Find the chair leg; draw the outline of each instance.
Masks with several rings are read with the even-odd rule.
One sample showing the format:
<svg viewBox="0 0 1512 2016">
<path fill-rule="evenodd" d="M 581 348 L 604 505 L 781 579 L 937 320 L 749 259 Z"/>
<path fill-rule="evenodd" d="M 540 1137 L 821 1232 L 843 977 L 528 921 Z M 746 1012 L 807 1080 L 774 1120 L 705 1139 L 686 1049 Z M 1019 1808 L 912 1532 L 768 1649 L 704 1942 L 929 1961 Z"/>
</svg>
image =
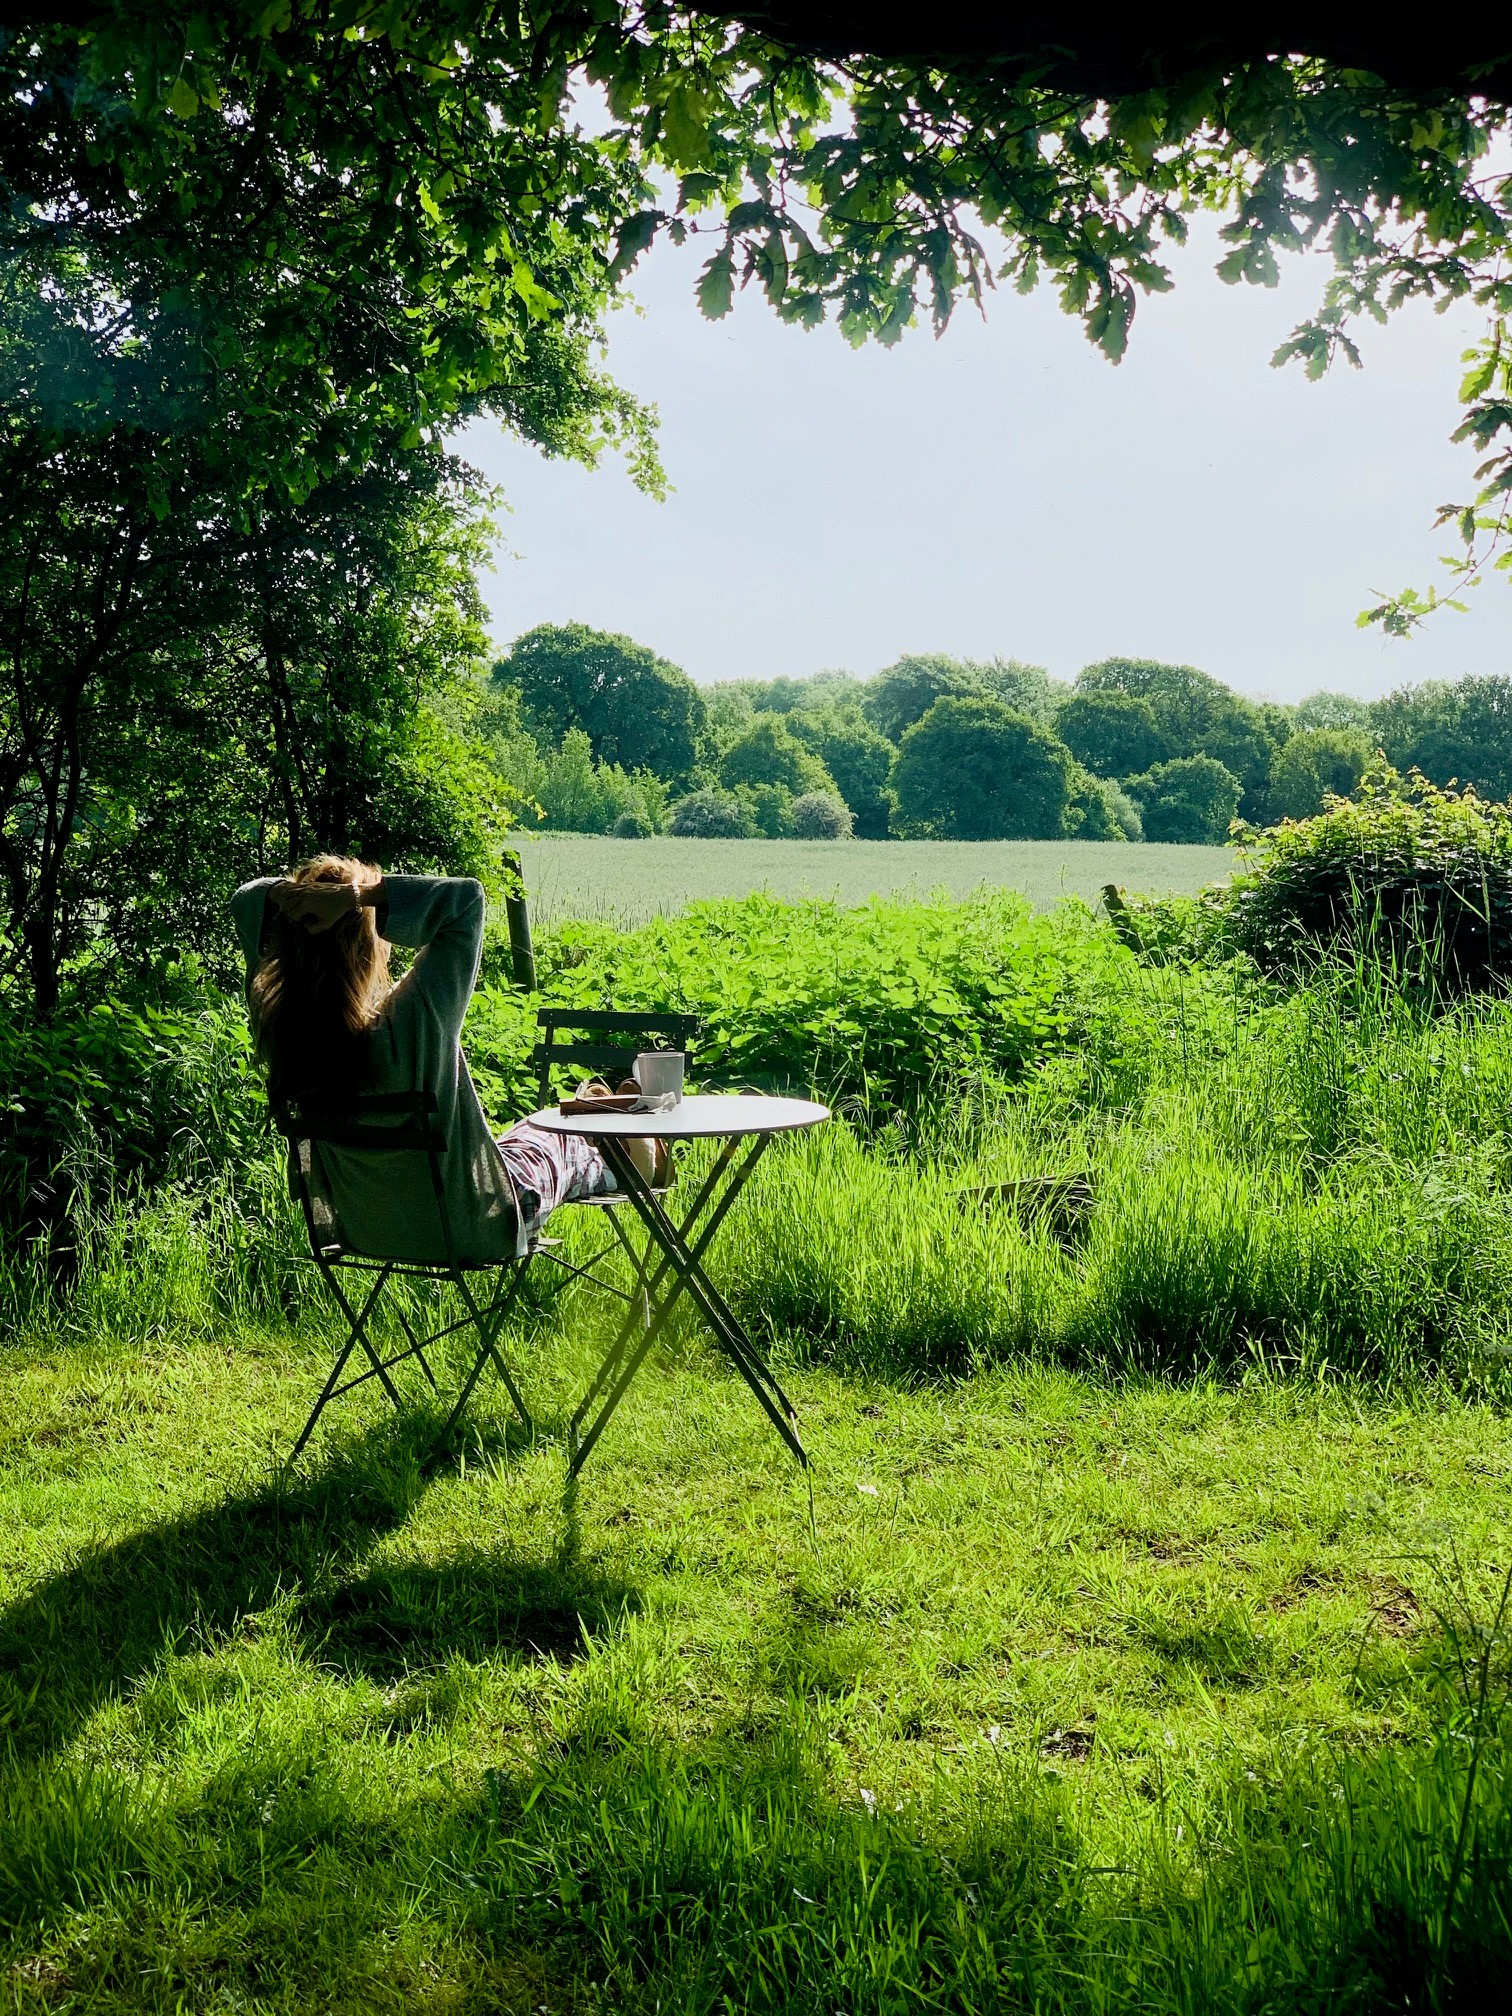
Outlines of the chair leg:
<svg viewBox="0 0 1512 2016">
<path fill-rule="evenodd" d="M 492 1361 L 500 1375 L 524 1427 L 533 1435 L 534 1425 L 517 1386 L 495 1341 L 518 1296 L 531 1256 L 515 1263 L 515 1272 L 508 1288 L 487 1311 L 480 1311 L 461 1271 L 454 1276 L 454 1282 L 467 1306 L 480 1339 L 480 1348 L 451 1412 L 432 1446 L 431 1455 L 435 1456 L 449 1439 L 467 1404 L 486 1363 Z"/>
<path fill-rule="evenodd" d="M 360 1340 L 371 1355 L 371 1347 L 367 1345 L 363 1327 L 388 1277 L 389 1269 L 385 1268 L 377 1278 L 358 1312 L 354 1312 L 329 1268 L 323 1268 L 327 1281 L 350 1326 L 348 1338 L 335 1361 L 331 1372 L 286 1462 L 285 1468 L 291 1467 L 306 1446 L 322 1413 L 337 1388 L 341 1376 Z M 384 1382 L 389 1387 L 397 1406 L 398 1398 L 386 1376 Z"/>
<path fill-rule="evenodd" d="M 651 1313 L 647 1277 L 651 1246 L 648 1236 L 643 1251 L 638 1252 L 626 1231 L 620 1224 L 617 1207 L 607 1206 L 604 1211 L 619 1242 L 624 1249 L 631 1263 L 635 1284 L 632 1290 L 632 1300 L 637 1294 L 641 1305 L 643 1328 L 649 1328 Z"/>
<path fill-rule="evenodd" d="M 352 1325 L 354 1340 L 360 1343 L 370 1362 L 373 1374 L 378 1377 L 396 1411 L 403 1412 L 403 1402 L 380 1352 L 373 1345 L 367 1333 L 367 1319 L 392 1271 L 392 1263 L 385 1263 L 360 1311 L 355 1313 L 331 1269 L 324 1269 L 332 1293 Z"/>
<path fill-rule="evenodd" d="M 438 1392 L 437 1382 L 424 1352 L 422 1340 L 416 1337 L 402 1309 L 396 1306 L 395 1312 L 413 1353 L 419 1363 L 432 1392 Z M 423 1342 L 434 1342 L 434 1338 L 428 1338 Z"/>
</svg>

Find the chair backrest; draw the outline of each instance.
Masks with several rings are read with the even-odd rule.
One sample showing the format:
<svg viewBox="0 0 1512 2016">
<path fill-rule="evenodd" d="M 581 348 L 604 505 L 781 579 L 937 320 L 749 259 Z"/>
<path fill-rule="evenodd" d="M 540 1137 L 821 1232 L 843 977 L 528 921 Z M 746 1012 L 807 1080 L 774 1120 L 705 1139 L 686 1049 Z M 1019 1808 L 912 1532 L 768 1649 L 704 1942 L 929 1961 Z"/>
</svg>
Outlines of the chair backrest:
<svg viewBox="0 0 1512 2016">
<path fill-rule="evenodd" d="M 339 1106 L 325 1106 L 310 1098 L 290 1100 L 274 1107 L 274 1122 L 291 1146 L 291 1170 L 313 1250 L 319 1256 L 336 1250 L 332 1242 L 322 1234 L 321 1213 L 311 1184 L 312 1163 L 305 1150 L 323 1146 L 369 1154 L 422 1156 L 427 1164 L 441 1237 L 449 1266 L 454 1264 L 455 1245 L 446 1202 L 440 1159 L 447 1145 L 433 1092 L 421 1091 L 358 1094 Z"/>
<path fill-rule="evenodd" d="M 650 1013 L 590 1010 L 566 1007 L 544 1007 L 536 1018 L 543 1033 L 532 1058 L 537 1070 L 540 1105 L 544 1108 L 552 1099 L 551 1074 L 556 1066 L 586 1067 L 621 1078 L 632 1071 L 636 1055 L 647 1049 L 666 1048 L 690 1051 L 696 1042 L 702 1026 L 697 1016 L 680 1013 Z M 581 1034 L 560 1035 L 561 1030 Z"/>
</svg>

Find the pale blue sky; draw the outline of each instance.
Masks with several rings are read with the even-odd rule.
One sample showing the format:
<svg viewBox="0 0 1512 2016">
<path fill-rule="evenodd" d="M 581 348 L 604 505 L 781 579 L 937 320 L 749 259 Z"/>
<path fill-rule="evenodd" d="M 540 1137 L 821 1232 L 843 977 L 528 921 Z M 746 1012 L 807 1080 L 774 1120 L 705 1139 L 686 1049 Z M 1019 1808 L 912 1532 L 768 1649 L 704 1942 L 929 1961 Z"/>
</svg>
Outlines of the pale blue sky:
<svg viewBox="0 0 1512 2016">
<path fill-rule="evenodd" d="M 1362 336 L 1367 366 L 1309 386 L 1298 369 L 1271 370 L 1268 356 L 1322 289 L 1323 261 L 1284 260 L 1280 289 L 1225 288 L 1213 275 L 1213 238 L 1204 230 L 1178 261 L 1176 291 L 1141 303 L 1126 361 L 1111 369 L 1048 294 L 991 296 L 985 321 L 963 308 L 941 341 L 921 328 L 895 349 L 852 351 L 831 327 L 811 334 L 779 325 L 753 288 L 724 323 L 705 323 L 691 299 L 697 258 L 665 248 L 641 266 L 635 286 L 639 308 L 610 318 L 609 366 L 622 383 L 657 405 L 672 496 L 661 505 L 640 497 L 618 464 L 594 473 L 546 461 L 492 426 L 472 428 L 459 445 L 504 489 L 510 508 L 497 568 L 485 584 L 499 645 L 540 621 L 579 621 L 631 634 L 680 664 L 699 682 L 846 667 L 865 677 L 906 650 L 1029 659 L 1065 678 L 1111 652 L 1196 663 L 1247 692 L 1291 700 L 1322 685 L 1372 696 L 1406 680 L 1512 670 L 1512 585 L 1495 581 L 1410 643 L 1392 643 L 1353 626 L 1372 592 L 1431 582 L 1447 541 L 1430 527 L 1433 506 L 1470 493 L 1470 456 L 1451 445 L 1459 353 L 1478 328 L 1473 313 L 1412 309 Z"/>
</svg>

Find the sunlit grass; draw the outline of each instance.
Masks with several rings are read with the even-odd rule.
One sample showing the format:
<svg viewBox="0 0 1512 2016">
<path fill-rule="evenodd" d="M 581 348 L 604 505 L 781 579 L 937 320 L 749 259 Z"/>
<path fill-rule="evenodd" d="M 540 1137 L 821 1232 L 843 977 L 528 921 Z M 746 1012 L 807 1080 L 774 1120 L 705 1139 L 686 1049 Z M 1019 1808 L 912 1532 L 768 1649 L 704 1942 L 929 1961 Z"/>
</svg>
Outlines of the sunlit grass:
<svg viewBox="0 0 1512 2016">
<path fill-rule="evenodd" d="M 508 1344 L 539 1427 L 527 1441 L 489 1385 L 446 1462 L 425 1460 L 440 1415 L 421 1393 L 397 1422 L 370 1388 L 334 1408 L 295 1475 L 280 1472 L 334 1344 L 273 1161 L 83 1204 L 68 1272 L 7 1255 L 0 1463 L 0 1981 L 17 2009 L 826 2010 L 1263 2011 L 1494 2008 L 1512 1958 L 1512 1817 L 1502 1727 L 1508 1672 L 1500 1603 L 1512 1451 L 1503 1405 L 1512 1321 L 1509 1010 L 1495 1003 L 1433 1016 L 1346 976 L 1283 998 L 1168 972 L 1138 974 L 1101 1047 L 1054 1058 L 1015 1090 L 966 1082 L 915 1108 L 862 1100 L 843 1122 L 770 1151 L 715 1246 L 710 1265 L 780 1365 L 814 1459 L 811 1494 L 747 1392 L 687 1323 L 650 1360 L 572 1494 L 564 1490 L 566 1418 L 606 1340 L 607 1308 L 545 1276 Z M 593 1232 L 586 1212 L 555 1221 L 579 1258 Z"/>
<path fill-rule="evenodd" d="M 327 1360 L 310 1332 L 13 1349 L 0 1458 L 0 1707 L 10 1752 L 0 1779 L 0 1913 L 12 1925 L 10 1991 L 16 2007 L 368 2007 L 808 2007 L 838 1969 L 849 2008 L 1018 2006 L 1015 1970 L 1032 1967 L 1046 2007 L 1099 2008 L 1133 1963 L 1155 2008 L 1212 2006 L 1192 1984 L 1210 1975 L 1234 2009 L 1247 2002 L 1237 1913 L 1272 1910 L 1236 1879 L 1241 1839 L 1296 1918 L 1278 1963 L 1354 1968 L 1388 1877 L 1412 1896 L 1420 1944 L 1443 1894 L 1464 1752 L 1433 1747 L 1456 1694 L 1435 1606 L 1492 1603 L 1512 1452 L 1499 1412 L 1437 1392 L 1398 1396 L 1254 1376 L 1238 1384 L 1117 1382 L 1030 1364 L 912 1389 L 785 1364 L 815 1462 L 813 1500 L 744 1388 L 692 1337 L 650 1364 L 570 1495 L 560 1426 L 603 1333 L 580 1294 L 530 1321 L 511 1345 L 542 1429 L 524 1446 L 488 1391 L 459 1453 L 436 1471 L 418 1463 L 437 1418 L 423 1408 L 394 1426 L 378 1401 L 346 1401 L 292 1480 L 277 1472 Z M 1465 1911 L 1504 1891 L 1502 1764 L 1494 1741 L 1486 1753 Z M 1313 1831 L 1352 1827 L 1346 1894 L 1287 1874 L 1283 1832 L 1305 1811 Z M 1456 1946 L 1461 1980 L 1489 1930 L 1467 1915 Z M 1406 1808 L 1420 1815 L 1415 1848 L 1392 1842 Z M 1425 1979 L 1430 1949 L 1392 1961 Z"/>
</svg>

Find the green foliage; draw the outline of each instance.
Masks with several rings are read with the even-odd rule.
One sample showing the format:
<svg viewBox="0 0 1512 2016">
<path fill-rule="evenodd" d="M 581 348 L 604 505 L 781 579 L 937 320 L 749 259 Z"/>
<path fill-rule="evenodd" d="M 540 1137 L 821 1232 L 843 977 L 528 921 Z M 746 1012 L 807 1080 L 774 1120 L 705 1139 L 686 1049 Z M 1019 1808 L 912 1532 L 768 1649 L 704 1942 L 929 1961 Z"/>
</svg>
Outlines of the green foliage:
<svg viewBox="0 0 1512 2016">
<path fill-rule="evenodd" d="M 904 656 L 869 680 L 862 692 L 861 711 L 867 722 L 893 745 L 898 745 L 907 729 L 920 720 L 941 697 L 973 695 L 981 691 L 972 669 L 965 663 L 940 654 L 913 654 Z"/>
<path fill-rule="evenodd" d="M 630 775 L 620 766 L 596 761 L 586 731 L 572 728 L 563 736 L 560 748 L 539 758 L 530 787 L 548 823 L 554 828 L 585 833 L 608 833 L 625 817 L 642 824 L 647 833 L 658 831 L 665 809 L 668 791 L 659 778 L 643 770 Z"/>
<path fill-rule="evenodd" d="M 778 713 L 789 717 L 789 726 L 797 730 L 799 722 L 791 717 L 805 713 L 851 709 L 860 701 L 863 683 L 848 671 L 830 669 L 798 680 L 784 675 L 769 682 L 754 681 L 742 682 L 742 689 L 746 692 L 755 711 Z"/>
<path fill-rule="evenodd" d="M 1145 837 L 1150 841 L 1216 845 L 1226 838 L 1240 805 L 1240 780 L 1221 763 L 1208 756 L 1200 755 L 1161 763 L 1142 776 L 1128 779 L 1126 788 L 1140 808 Z"/>
<path fill-rule="evenodd" d="M 653 825 L 649 816 L 641 806 L 634 806 L 619 814 L 610 830 L 612 836 L 618 838 L 650 838 L 657 830 Z"/>
<path fill-rule="evenodd" d="M 1146 771 L 1170 753 L 1148 698 L 1116 689 L 1076 691 L 1063 701 L 1055 714 L 1055 732 L 1078 761 L 1100 778 L 1115 779 Z"/>
<path fill-rule="evenodd" d="M 1324 729 L 1337 730 L 1356 730 L 1368 737 L 1374 733 L 1373 711 L 1370 704 L 1349 694 L 1327 691 L 1319 691 L 1306 697 L 1290 710 L 1294 728 L 1298 730 Z"/>
<path fill-rule="evenodd" d="M 1440 785 L 1467 784 L 1482 798 L 1503 800 L 1512 795 L 1512 679 L 1494 675 L 1466 678 L 1456 682 L 1426 681 L 1416 686 L 1400 688 L 1374 704 L 1369 712 L 1373 740 L 1396 770 L 1416 770 Z"/>
<path fill-rule="evenodd" d="M 1052 680 L 1045 668 L 1010 659 L 996 658 L 990 661 L 971 661 L 970 669 L 985 694 L 1046 727 L 1053 727 L 1058 706 L 1065 695 L 1065 686 Z"/>
<path fill-rule="evenodd" d="M 904 733 L 891 777 L 896 829 L 906 837 L 946 839 L 1045 838 L 1061 831 L 1072 789 L 1072 762 L 1063 745 L 1039 725 L 986 697 L 953 695 L 940 699 Z"/>
<path fill-rule="evenodd" d="M 1045 669 L 1013 660 L 969 661 L 938 654 L 910 654 L 899 659 L 868 681 L 859 694 L 863 717 L 893 745 L 941 697 L 974 695 L 988 698 L 1047 727 L 1055 714 L 1055 691 Z"/>
<path fill-rule="evenodd" d="M 538 735 L 555 742 L 575 728 L 588 735 L 593 756 L 601 762 L 654 772 L 672 784 L 686 781 L 697 765 L 706 722 L 702 698 L 686 673 L 628 637 L 573 624 L 564 626 L 542 625 L 518 638 L 494 668 L 494 682 L 518 692 L 523 720 Z"/>
<path fill-rule="evenodd" d="M 724 753 L 719 765 L 719 782 L 731 792 L 743 786 L 777 785 L 793 797 L 806 792 L 834 790 L 834 782 L 821 760 L 790 731 L 779 714 L 762 714 L 750 729 Z"/>
<path fill-rule="evenodd" d="M 852 837 L 855 823 L 851 812 L 843 800 L 832 792 L 814 791 L 794 799 L 791 812 L 791 828 L 795 837 L 801 839 L 841 840 Z"/>
<path fill-rule="evenodd" d="M 779 783 L 742 783 L 731 795 L 744 809 L 746 835 L 768 839 L 791 838 L 793 832 L 792 819 L 793 795 L 786 785 Z"/>
<path fill-rule="evenodd" d="M 1043 275 L 1109 358 L 1123 355 L 1138 295 L 1172 285 L 1163 252 L 1196 202 L 1230 210 L 1221 278 L 1271 283 L 1277 251 L 1330 243 L 1339 272 L 1322 311 L 1284 347 L 1317 374 L 1349 340 L 1350 316 L 1387 309 L 1413 290 L 1474 296 L 1505 311 L 1495 261 L 1504 213 L 1473 175 L 1501 99 L 1458 47 L 1439 61 L 1431 88 L 1387 50 L 1357 44 L 1338 62 L 1312 40 L 1290 61 L 1262 34 L 1224 33 L 1211 56 L 1158 41 L 1132 60 L 1117 38 L 989 36 L 964 56 L 947 35 L 903 61 L 889 38 L 850 35 L 844 63 L 815 54 L 800 22 L 773 15 L 726 32 L 693 14 L 642 24 L 560 7 L 523 21 L 473 6 L 418 7 L 355 36 L 314 10 L 209 11 L 187 0 L 142 21 L 124 8 L 20 42 L 6 90 L 15 163 L 4 164 L 21 209 L 58 194 L 59 154 L 85 184 L 134 172 L 133 192 L 150 215 L 178 188 L 242 184 L 222 166 L 221 104 L 246 106 L 253 130 L 278 129 L 287 159 L 316 169 L 314 217 L 382 250 L 390 292 L 421 307 L 412 337 L 425 398 L 493 383 L 514 318 L 547 321 L 590 288 L 617 285 L 661 234 L 681 243 L 693 225 L 709 247 L 696 290 L 705 314 L 728 314 L 736 286 L 756 282 L 781 318 L 808 327 L 833 312 L 848 339 L 895 341 L 921 312 L 943 327 L 960 295 L 978 302 L 997 276 L 1028 290 Z M 270 247 L 228 201 L 235 278 L 254 301 L 294 251 L 287 226 Z M 335 308 L 310 284 L 298 293 L 292 330 L 311 364 L 344 332 Z M 588 134 L 576 119 L 567 80 L 587 70 L 605 88 L 610 123 Z M 82 102 L 78 138 L 53 101 L 56 77 Z M 1493 343 L 1475 376 L 1475 400 L 1494 390 L 1501 352 Z M 1384 62 L 1393 88 L 1361 88 L 1362 58 Z M 660 208 L 655 173 L 678 177 L 676 206 Z M 555 232 L 552 200 L 571 205 L 577 230 Z M 985 250 L 983 224 L 1004 234 L 1006 259 Z M 365 302 L 354 310 L 353 348 L 366 349 Z M 289 368 L 289 395 L 314 403 Z M 432 302 L 419 282 L 439 273 Z M 1383 226 L 1402 219 L 1403 244 Z"/>
<path fill-rule="evenodd" d="M 1240 781 L 1244 816 L 1253 817 L 1263 810 L 1263 796 L 1276 746 L 1260 708 L 1236 694 L 1212 676 L 1193 667 L 1115 658 L 1084 668 L 1076 682 L 1078 694 L 1117 693 L 1147 700 L 1170 757 L 1205 756 L 1223 764 Z"/>
<path fill-rule="evenodd" d="M 1255 866 L 1233 883 L 1232 912 L 1235 942 L 1269 969 L 1286 970 L 1329 953 L 1383 960 L 1416 984 L 1451 994 L 1505 984 L 1512 973 L 1512 808 L 1382 768 L 1367 773 L 1354 800 L 1335 802 L 1323 815 L 1261 834 Z"/>
<path fill-rule="evenodd" d="M 854 818 L 857 837 L 878 840 L 887 838 L 890 806 L 888 786 L 894 749 L 891 743 L 871 725 L 857 707 L 823 706 L 800 707 L 787 717 L 792 733 L 821 760 Z"/>
<path fill-rule="evenodd" d="M 1266 794 L 1272 819 L 1306 819 L 1321 813 L 1327 796 L 1347 797 L 1357 788 L 1375 753 L 1369 740 L 1356 729 L 1302 729 L 1279 750 L 1273 764 Z"/>
<path fill-rule="evenodd" d="M 746 682 L 717 682 L 701 689 L 706 715 L 706 747 L 715 760 L 746 733 L 754 723 L 757 714 L 751 698 L 752 686 Z"/>
<path fill-rule="evenodd" d="M 1133 798 L 1119 785 L 1094 775 L 1078 764 L 1073 768 L 1071 792 L 1063 819 L 1064 829 L 1068 837 L 1098 841 L 1142 841 L 1144 837 L 1140 810 Z"/>
<path fill-rule="evenodd" d="M 672 803 L 668 818 L 668 832 L 679 838 L 716 839 L 753 837 L 757 829 L 753 807 L 739 796 L 709 788 L 701 788 Z"/>
<path fill-rule="evenodd" d="M 1452 526 L 1459 542 L 1456 550 L 1443 557 L 1455 586 L 1462 591 L 1496 575 L 1512 572 L 1512 358 L 1512 332 L 1508 319 L 1512 290 L 1477 277 L 1476 298 L 1494 311 L 1481 341 L 1461 356 L 1468 367 L 1457 394 L 1465 413 L 1451 439 L 1471 446 L 1480 458 L 1474 469 L 1477 487 L 1471 498 L 1440 505 L 1435 520 L 1437 527 Z M 1410 588 L 1360 613 L 1356 621 L 1362 629 L 1378 622 L 1388 636 L 1408 636 L 1441 607 L 1463 612 L 1468 605 L 1457 595 L 1442 595 L 1435 584 L 1426 593 Z M 1505 199 L 1505 183 L 1498 193 Z"/>
<path fill-rule="evenodd" d="M 176 988 L 179 1004 L 116 997 L 39 1022 L 16 1014 L 13 1000 L 0 995 L 0 1231 L 70 1248 L 79 1198 L 95 1188 L 122 1193 L 189 1175 L 205 1181 L 216 1169 L 256 1162 L 264 1148 L 263 1124 L 242 1004 L 183 978 Z"/>
<path fill-rule="evenodd" d="M 491 855 L 512 814 L 510 795 L 471 758 L 466 721 L 472 673 L 484 641 L 474 573 L 486 543 L 488 495 L 460 463 L 426 449 L 373 457 L 361 473 L 331 477 L 297 503 L 265 503 L 238 525 L 203 444 L 178 440 L 155 449 L 114 426 L 52 444 L 25 413 L 10 416 L 7 532 L 0 542 L 7 625 L 0 723 L 0 930 L 18 944 L 35 1003 L 46 1013 L 59 1003 L 67 970 L 95 958 L 144 978 L 188 949 L 231 971 L 225 891 L 247 875 L 324 847 L 469 872 Z M 154 487 L 163 480 L 177 502 L 167 511 Z M 15 298 L 0 307 L 0 336 Z"/>
<path fill-rule="evenodd" d="M 564 925 L 537 949 L 543 992 L 579 1006 L 691 1010 L 706 1020 L 706 1053 L 728 1074 L 888 1098 L 917 1097 L 934 1083 L 987 1073 L 1014 1076 L 1073 1041 L 1090 1002 L 1128 955 L 1083 917 L 1034 917 L 1016 896 L 997 892 L 963 904 L 869 905 L 850 911 L 825 902 L 792 903 L 765 896 L 702 904 L 624 935 L 604 926 Z"/>
</svg>

